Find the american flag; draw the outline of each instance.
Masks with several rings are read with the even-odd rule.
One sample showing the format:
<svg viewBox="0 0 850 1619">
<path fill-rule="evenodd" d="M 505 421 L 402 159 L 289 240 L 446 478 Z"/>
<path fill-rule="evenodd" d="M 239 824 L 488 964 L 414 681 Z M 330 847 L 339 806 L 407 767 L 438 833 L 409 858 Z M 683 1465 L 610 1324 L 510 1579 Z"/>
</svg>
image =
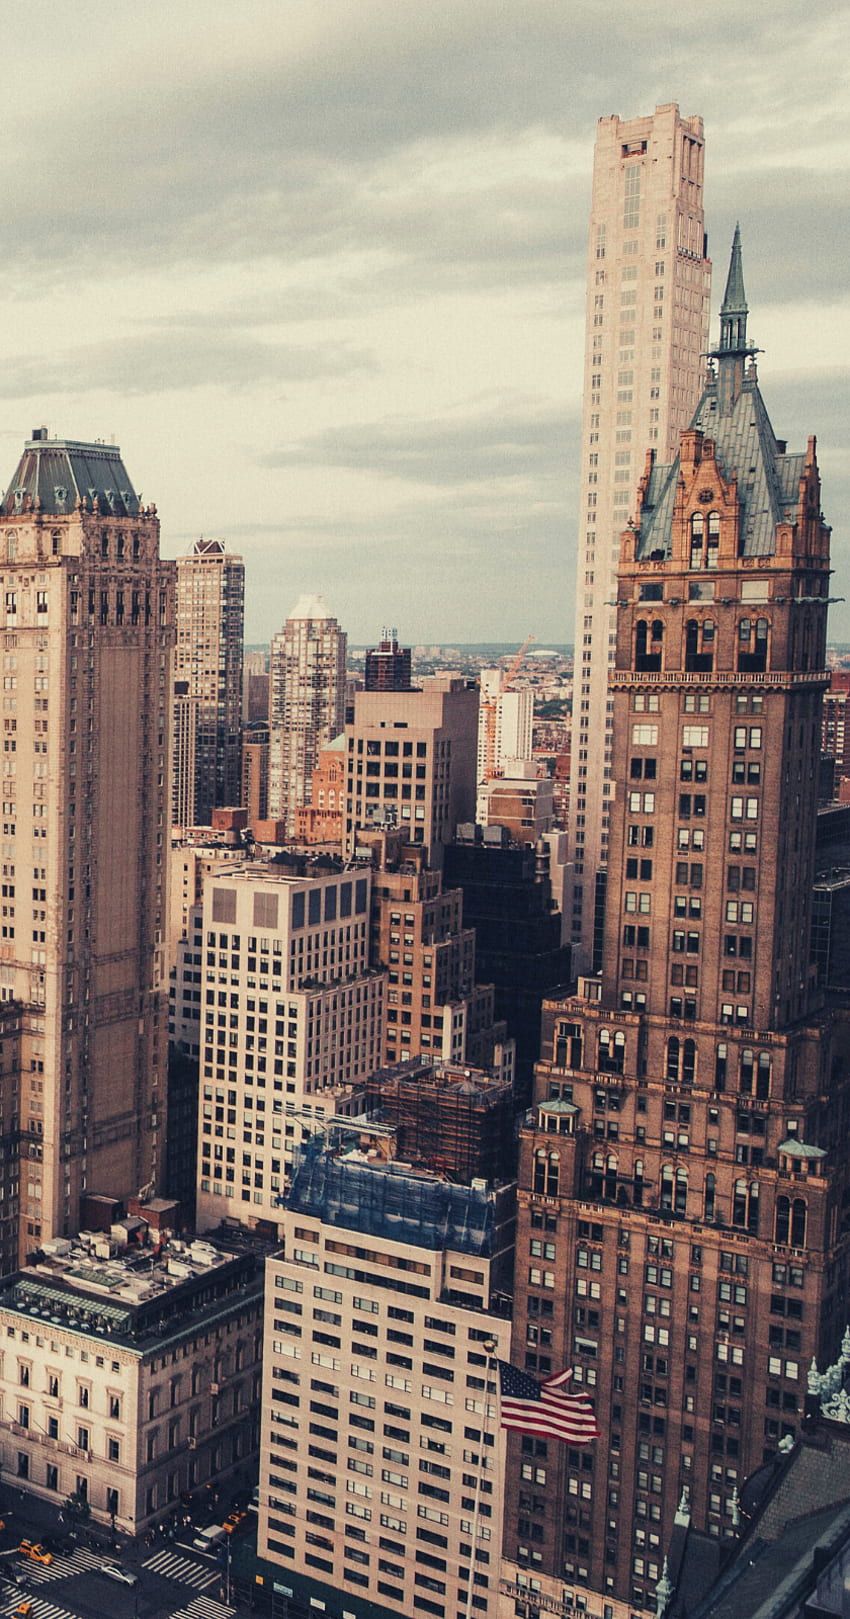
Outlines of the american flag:
<svg viewBox="0 0 850 1619">
<path fill-rule="evenodd" d="M 525 1372 L 505 1362 L 499 1360 L 501 1428 L 577 1444 L 586 1444 L 600 1436 L 592 1405 L 586 1395 L 566 1393 L 566 1385 L 572 1375 L 572 1369 L 568 1368 L 547 1378 L 541 1383 Z"/>
</svg>

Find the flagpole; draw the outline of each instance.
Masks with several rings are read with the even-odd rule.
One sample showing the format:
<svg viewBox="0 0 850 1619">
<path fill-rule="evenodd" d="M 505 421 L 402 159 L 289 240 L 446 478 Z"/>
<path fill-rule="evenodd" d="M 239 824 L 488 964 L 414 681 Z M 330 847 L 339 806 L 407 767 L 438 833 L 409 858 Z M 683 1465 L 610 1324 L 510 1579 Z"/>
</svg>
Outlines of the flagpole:
<svg viewBox="0 0 850 1619">
<path fill-rule="evenodd" d="M 471 1541 L 471 1561 L 464 1619 L 472 1619 L 472 1611 L 476 1566 L 476 1556 L 480 1526 L 480 1514 L 483 1474 L 486 1463 L 486 1451 L 485 1440 L 489 1430 L 490 1401 L 489 1386 L 492 1374 L 494 1385 L 494 1406 L 498 1396 L 498 1379 L 496 1373 L 495 1352 L 498 1346 L 495 1338 L 485 1340 L 483 1346 L 487 1356 L 485 1375 L 484 1406 L 474 1500 Z"/>
</svg>

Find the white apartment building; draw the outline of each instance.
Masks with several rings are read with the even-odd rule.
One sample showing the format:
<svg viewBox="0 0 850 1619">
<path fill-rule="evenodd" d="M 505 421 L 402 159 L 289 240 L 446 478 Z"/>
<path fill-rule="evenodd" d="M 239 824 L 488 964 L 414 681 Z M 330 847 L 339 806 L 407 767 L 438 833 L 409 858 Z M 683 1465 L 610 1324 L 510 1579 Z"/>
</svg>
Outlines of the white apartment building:
<svg viewBox="0 0 850 1619">
<path fill-rule="evenodd" d="M 513 1206 L 512 1188 L 450 1184 L 444 1177 L 356 1152 L 343 1154 L 307 1149 L 296 1175 L 283 1225 L 285 1252 L 267 1263 L 258 1549 L 269 1585 L 337 1619 L 369 1619 L 400 1614 L 452 1619 L 467 1612 L 483 1619 L 496 1612 L 500 1578 L 503 1454 L 498 1428 L 494 1358 L 508 1359 L 511 1330 L 506 1300 L 500 1296 Z"/>
<path fill-rule="evenodd" d="M 483 824 L 484 788 L 489 780 L 508 774 L 513 762 L 531 760 L 533 756 L 533 730 L 534 698 L 532 688 L 504 689 L 504 671 L 498 668 L 481 670 L 480 681 L 481 701 L 479 715 L 477 768 L 478 794 L 476 819 Z"/>
<path fill-rule="evenodd" d="M 211 873 L 204 889 L 202 1009 L 197 1224 L 202 1231 L 226 1218 L 276 1233 L 282 1218 L 280 1203 L 293 1151 L 305 1130 L 334 1113 L 338 1099 L 380 1066 L 386 974 L 369 968 L 371 872 L 319 869 L 304 877 L 271 862 L 231 874 Z"/>
<path fill-rule="evenodd" d="M 614 597 L 621 534 L 636 506 L 636 494 L 648 449 L 656 449 L 660 461 L 672 461 L 701 395 L 708 339 L 710 280 L 703 212 L 704 135 L 701 117 L 682 118 L 676 104 L 666 104 L 649 116 L 623 120 L 615 116 L 599 120 L 595 150 L 587 267 L 585 356 L 575 616 L 570 840 L 573 874 L 570 926 L 579 970 L 592 970 L 601 949 L 601 897 L 596 880 L 607 862 L 608 808 L 616 788 L 611 778 L 611 704 L 606 691 L 616 632 Z"/>
<path fill-rule="evenodd" d="M 269 770 L 269 817 L 286 823 L 287 836 L 294 836 L 297 807 L 311 803 L 312 776 L 321 750 L 343 731 L 345 712 L 347 636 L 319 596 L 302 596 L 271 645 L 269 709 L 270 739 Z"/>
</svg>

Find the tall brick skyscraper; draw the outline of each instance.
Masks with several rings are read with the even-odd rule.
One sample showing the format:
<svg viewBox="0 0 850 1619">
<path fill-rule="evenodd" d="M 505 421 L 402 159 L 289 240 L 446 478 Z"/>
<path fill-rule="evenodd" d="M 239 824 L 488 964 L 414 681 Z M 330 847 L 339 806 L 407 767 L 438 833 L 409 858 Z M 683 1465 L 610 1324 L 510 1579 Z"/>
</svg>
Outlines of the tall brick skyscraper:
<svg viewBox="0 0 850 1619">
<path fill-rule="evenodd" d="M 603 971 L 579 981 L 579 994 L 547 1008 L 533 1119 L 523 1131 L 513 1359 L 543 1373 L 573 1363 L 575 1380 L 593 1392 L 603 1438 L 587 1453 L 525 1441 L 509 1461 L 506 1553 L 521 1574 L 557 1596 L 581 1586 L 600 1594 L 596 1609 L 620 1616 L 651 1607 L 677 1503 L 687 1488 L 693 1522 L 720 1537 L 731 1527 L 736 1489 L 801 1423 L 810 1359 L 833 1360 L 847 1315 L 848 1019 L 824 1006 L 810 968 L 809 935 L 829 570 L 829 530 L 822 519 L 815 442 L 794 455 L 774 436 L 756 379 L 736 232 L 713 371 L 672 466 L 648 461 L 633 522 L 623 536 L 617 594 L 617 646 L 612 678 L 614 778 L 622 785 L 612 809 Z"/>
<path fill-rule="evenodd" d="M 159 1177 L 165 1114 L 166 1001 L 162 992 L 167 840 L 167 785 L 174 565 L 160 560 L 157 509 L 141 507 L 116 447 L 51 440 L 41 428 L 26 446 L 0 505 L 0 632 L 3 649 L 2 925 L 0 932 L 2 1079 L 3 1266 L 9 1267 L 47 1238 L 80 1228 L 80 1198 L 86 1191 L 126 1197 Z"/>
</svg>

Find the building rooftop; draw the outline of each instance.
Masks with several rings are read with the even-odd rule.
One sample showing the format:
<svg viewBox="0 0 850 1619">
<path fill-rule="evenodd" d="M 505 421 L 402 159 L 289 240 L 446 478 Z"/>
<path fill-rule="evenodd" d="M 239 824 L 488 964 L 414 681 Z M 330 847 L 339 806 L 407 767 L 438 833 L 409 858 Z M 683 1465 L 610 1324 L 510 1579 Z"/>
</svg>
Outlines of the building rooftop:
<svg viewBox="0 0 850 1619">
<path fill-rule="evenodd" d="M 430 1250 L 449 1250 L 484 1257 L 494 1253 L 497 1226 L 496 1211 L 498 1190 L 483 1181 L 461 1186 L 448 1181 L 444 1175 L 355 1150 L 336 1152 L 324 1149 L 318 1136 L 306 1145 L 298 1158 L 286 1204 L 289 1209 L 332 1225 Z"/>
<path fill-rule="evenodd" d="M 171 1339 L 232 1294 L 239 1298 L 262 1289 L 262 1270 L 253 1252 L 239 1253 L 204 1240 L 158 1242 L 144 1220 L 130 1219 L 113 1226 L 110 1232 L 82 1232 L 74 1239 L 55 1239 L 46 1245 L 35 1263 L 0 1284 L 0 1308 L 19 1312 L 36 1321 L 142 1349 L 166 1337 Z"/>
<path fill-rule="evenodd" d="M 774 554 L 777 524 L 795 521 L 800 500 L 800 482 L 806 466 L 806 453 L 785 454 L 785 443 L 776 439 L 759 389 L 754 362 L 755 348 L 747 339 L 747 312 L 742 270 L 740 232 L 736 226 L 721 317 L 720 345 L 711 355 L 717 369 L 710 374 L 691 426 L 714 443 L 717 466 L 725 480 L 735 479 L 741 508 L 740 555 L 750 558 Z M 671 532 L 681 470 L 679 457 L 670 465 L 652 465 L 639 516 L 638 558 L 671 556 Z M 732 373 L 741 385 L 728 386 Z"/>
<path fill-rule="evenodd" d="M 333 617 L 329 612 L 323 597 L 317 594 L 310 594 L 304 593 L 298 599 L 294 607 L 288 616 L 290 620 L 329 620 Z"/>
<path fill-rule="evenodd" d="M 101 442 L 91 443 L 48 438 L 46 428 L 40 428 L 33 431 L 0 504 L 3 515 L 19 515 L 26 510 L 39 510 L 50 515 L 67 515 L 81 505 L 85 510 L 109 516 L 138 515 L 140 503 L 126 470 L 118 447 Z"/>
</svg>

